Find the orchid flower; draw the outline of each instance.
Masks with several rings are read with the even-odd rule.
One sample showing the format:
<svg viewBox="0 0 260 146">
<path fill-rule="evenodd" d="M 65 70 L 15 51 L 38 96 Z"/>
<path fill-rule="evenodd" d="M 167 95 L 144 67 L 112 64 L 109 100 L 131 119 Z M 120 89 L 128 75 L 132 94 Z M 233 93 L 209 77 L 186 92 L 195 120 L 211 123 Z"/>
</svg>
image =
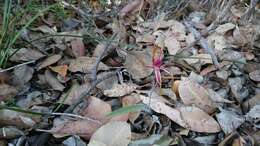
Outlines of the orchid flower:
<svg viewBox="0 0 260 146">
<path fill-rule="evenodd" d="M 158 57 L 155 57 L 157 56 L 153 54 L 152 65 L 148 65 L 148 67 L 153 68 L 153 69 L 155 76 L 155 81 L 157 85 L 161 86 L 162 81 L 161 76 L 161 71 L 164 71 L 169 74 L 171 73 L 168 71 L 167 70 L 164 63 L 163 62 L 163 51 L 164 50 L 160 49 L 160 52 Z"/>
</svg>

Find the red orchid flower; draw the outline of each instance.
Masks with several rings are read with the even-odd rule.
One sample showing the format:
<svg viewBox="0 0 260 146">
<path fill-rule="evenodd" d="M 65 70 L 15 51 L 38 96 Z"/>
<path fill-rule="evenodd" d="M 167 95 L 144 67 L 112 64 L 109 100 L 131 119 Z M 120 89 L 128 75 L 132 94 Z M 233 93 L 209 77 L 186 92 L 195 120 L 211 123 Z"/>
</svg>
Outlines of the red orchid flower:
<svg viewBox="0 0 260 146">
<path fill-rule="evenodd" d="M 160 51 L 159 56 L 155 55 L 155 51 L 153 51 L 153 54 L 152 65 L 147 66 L 152 68 L 153 68 L 153 69 L 155 76 L 155 81 L 157 85 L 161 86 L 162 81 L 161 76 L 161 71 L 164 71 L 169 74 L 171 73 L 168 71 L 167 70 L 164 63 L 163 62 L 163 51 L 161 48 Z M 156 50 L 156 49 L 157 48 L 153 49 Z"/>
</svg>

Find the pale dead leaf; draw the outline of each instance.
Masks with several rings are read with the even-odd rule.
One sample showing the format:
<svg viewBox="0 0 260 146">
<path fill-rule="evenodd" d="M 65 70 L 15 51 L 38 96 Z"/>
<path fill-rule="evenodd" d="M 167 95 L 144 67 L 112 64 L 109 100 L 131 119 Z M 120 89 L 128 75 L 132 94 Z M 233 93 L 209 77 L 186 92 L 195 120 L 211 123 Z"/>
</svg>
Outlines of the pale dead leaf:
<svg viewBox="0 0 260 146">
<path fill-rule="evenodd" d="M 114 122 L 110 122 L 105 125 L 104 125 L 97 130 L 92 136 L 90 140 L 90 146 L 95 146 L 91 143 L 93 143 L 93 141 L 100 142 L 106 145 L 107 146 L 126 146 L 130 143 L 131 139 L 131 132 L 130 125 L 125 122 L 124 122 L 112 121 Z M 111 134 L 112 133 L 114 134 Z"/>
<path fill-rule="evenodd" d="M 53 64 L 60 60 L 62 57 L 61 55 L 57 54 L 52 56 L 51 56 L 47 58 L 42 62 L 39 64 L 41 65 L 39 65 L 37 70 L 39 70 L 43 68 L 48 67 L 48 66 Z"/>
<path fill-rule="evenodd" d="M 186 35 L 186 29 L 184 25 L 180 22 L 179 21 L 173 20 L 172 22 L 173 24 L 171 28 L 171 33 L 173 33 L 175 37 L 178 41 L 185 41 Z"/>
<path fill-rule="evenodd" d="M 176 37 L 172 35 L 168 35 L 167 37 L 166 35 L 166 39 L 165 37 L 164 43 L 167 48 L 170 55 L 175 55 L 180 49 L 181 51 L 181 47 L 179 42 L 176 38 Z"/>
<path fill-rule="evenodd" d="M 164 103 L 160 100 L 151 98 L 141 95 L 139 95 L 139 96 L 145 104 L 149 105 L 149 107 L 155 111 L 155 112 L 160 113 L 165 115 L 173 121 L 182 126 L 188 129 L 198 132 L 215 133 L 220 131 L 220 128 L 217 122 L 211 117 L 206 113 L 200 109 L 194 106 L 181 107 L 177 108 L 172 108 Z"/>
<path fill-rule="evenodd" d="M 135 84 L 125 83 L 121 84 L 116 84 L 110 89 L 105 90 L 104 89 L 103 94 L 109 97 L 117 97 L 124 96 L 133 92 L 137 87 Z"/>
<path fill-rule="evenodd" d="M 141 9 L 141 4 L 145 1 L 141 0 L 137 0 L 133 1 L 130 1 L 119 13 L 120 16 L 123 17 L 127 15 L 132 14 L 136 12 Z"/>
<path fill-rule="evenodd" d="M 66 77 L 68 68 L 68 65 L 60 65 L 58 66 L 50 67 L 51 70 L 59 74 L 63 77 Z"/>
<path fill-rule="evenodd" d="M 222 109 L 220 109 L 221 111 L 220 113 L 216 115 L 217 120 L 221 127 L 223 131 L 227 134 L 231 133 L 232 132 L 237 128 L 238 128 L 243 122 L 244 124 L 245 118 L 235 113 L 235 112 Z"/>
<path fill-rule="evenodd" d="M 216 92 L 212 89 L 207 89 L 209 95 L 212 101 L 222 103 L 234 103 L 234 101 L 231 101 L 226 99 L 222 97 Z"/>
<path fill-rule="evenodd" d="M 92 70 L 95 65 L 97 58 L 95 57 L 91 57 L 81 56 L 83 57 L 79 57 L 73 60 L 69 65 L 69 71 L 74 72 L 81 72 L 88 73 Z M 99 69 L 103 70 L 107 70 L 108 68 L 104 63 L 100 62 L 99 67 Z"/>
<path fill-rule="evenodd" d="M 223 49 L 228 47 L 227 43 L 226 42 L 226 38 L 222 35 L 218 35 L 215 33 L 211 35 L 207 38 L 208 40 L 209 47 L 213 48 L 217 51 L 222 51 Z"/>
<path fill-rule="evenodd" d="M 6 126 L 8 127 L 4 127 L 0 128 L 0 131 L 3 131 L 1 132 L 0 133 L 0 139 L 14 139 L 19 137 L 23 135 L 25 135 L 24 132 L 15 127 L 11 126 Z M 0 144 L 1 146 L 5 146 L 7 145 L 1 145 L 1 143 Z"/>
<path fill-rule="evenodd" d="M 73 40 L 70 42 L 73 55 L 76 57 L 85 56 L 85 46 L 82 39 L 77 39 Z"/>
<path fill-rule="evenodd" d="M 45 80 L 50 87 L 55 90 L 62 91 L 63 91 L 64 87 L 65 88 L 57 79 L 49 70 L 46 70 L 44 76 L 45 74 Z"/>
<path fill-rule="evenodd" d="M 236 27 L 235 24 L 231 23 L 226 23 L 221 25 L 220 25 L 216 28 L 216 32 L 221 35 L 223 35 L 228 31 L 234 29 Z"/>
<path fill-rule="evenodd" d="M 185 58 L 184 60 L 189 64 L 194 64 L 200 62 L 202 65 L 207 64 L 212 64 L 212 58 L 210 54 L 198 54 L 190 56 L 190 58 Z"/>
<path fill-rule="evenodd" d="M 28 61 L 37 60 L 45 56 L 46 55 L 44 55 L 40 52 L 36 50 L 32 49 L 22 48 L 18 50 L 10 59 L 12 61 L 18 62 L 21 61 Z"/>
<path fill-rule="evenodd" d="M 198 107 L 205 111 L 205 112 L 210 113 L 214 110 L 215 106 L 213 102 L 210 98 L 208 93 L 206 89 L 197 83 L 193 81 L 187 79 L 180 82 L 179 89 L 179 93 L 181 98 L 185 105 L 190 105 L 194 104 Z"/>
</svg>

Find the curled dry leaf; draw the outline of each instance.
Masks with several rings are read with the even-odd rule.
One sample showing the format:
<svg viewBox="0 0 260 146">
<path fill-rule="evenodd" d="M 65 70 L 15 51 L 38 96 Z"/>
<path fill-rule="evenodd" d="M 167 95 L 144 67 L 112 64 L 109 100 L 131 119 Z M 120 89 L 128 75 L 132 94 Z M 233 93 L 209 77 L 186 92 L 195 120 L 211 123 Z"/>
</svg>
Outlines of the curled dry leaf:
<svg viewBox="0 0 260 146">
<path fill-rule="evenodd" d="M 228 31 L 234 29 L 236 27 L 235 24 L 231 23 L 226 23 L 224 24 L 223 24 L 217 27 L 216 29 L 216 33 L 223 35 Z"/>
<path fill-rule="evenodd" d="M 108 96 L 109 97 L 117 97 L 124 96 L 133 92 L 137 87 L 135 84 L 125 83 L 121 84 L 116 84 L 110 89 L 105 90 L 103 91 L 104 95 Z"/>
<path fill-rule="evenodd" d="M 73 55 L 76 57 L 85 56 L 85 46 L 82 39 L 77 39 L 73 40 L 70 42 Z"/>
<path fill-rule="evenodd" d="M 0 84 L 0 101 L 6 101 L 10 99 L 8 98 L 11 98 L 15 96 L 18 92 L 16 88 L 7 84 Z"/>
<path fill-rule="evenodd" d="M 181 80 L 179 87 L 179 94 L 181 98 L 185 105 L 191 105 L 193 104 L 205 111 L 205 112 L 210 113 L 214 110 L 215 106 L 212 100 L 211 100 L 209 95 L 206 89 L 197 83 L 193 81 L 187 79 L 182 81 Z"/>
<path fill-rule="evenodd" d="M 65 88 L 58 80 L 49 70 L 46 70 L 45 73 L 45 80 L 50 87 L 55 90 L 62 91 L 63 91 L 64 87 Z"/>
<path fill-rule="evenodd" d="M 69 65 L 69 71 L 74 72 L 81 72 L 88 73 L 92 70 L 96 63 L 97 58 L 95 57 L 91 57 L 81 56 L 83 57 L 79 57 L 73 60 Z M 99 67 L 99 69 L 103 70 L 107 70 L 108 68 L 104 63 L 100 62 Z"/>
<path fill-rule="evenodd" d="M 260 82 L 260 68 L 259 70 L 255 70 L 255 71 L 249 73 L 250 80 L 251 78 L 253 81 Z"/>
<path fill-rule="evenodd" d="M 40 64 L 38 68 L 38 70 L 39 70 L 53 64 L 60 60 L 62 57 L 63 56 L 57 54 L 52 56 L 51 56 L 47 58 L 42 62 Z"/>
<path fill-rule="evenodd" d="M 12 61 L 18 62 L 21 61 L 28 61 L 37 60 L 45 56 L 46 55 L 44 55 L 40 52 L 36 50 L 24 48 L 22 48 L 18 50 L 10 59 Z"/>
<path fill-rule="evenodd" d="M 66 77 L 68 68 L 68 65 L 58 65 L 60 66 L 50 67 L 51 70 L 59 74 L 63 77 Z"/>
<path fill-rule="evenodd" d="M 127 123 L 126 122 L 112 121 L 101 127 L 93 134 L 90 140 L 89 146 L 98 146 L 93 144 L 93 143 L 97 143 L 96 142 L 104 144 L 106 146 L 128 146 L 131 140 L 131 132 L 130 125 Z M 114 134 L 111 134 L 112 133 Z"/>
<path fill-rule="evenodd" d="M 160 100 L 151 98 L 141 95 L 139 95 L 139 96 L 145 104 L 149 105 L 155 112 L 160 113 L 165 115 L 173 121 L 181 126 L 182 126 L 188 129 L 198 132 L 215 133 L 220 131 L 220 127 L 216 121 L 206 113 L 200 109 L 194 106 L 181 107 L 177 108 L 172 108 L 164 103 Z"/>
<path fill-rule="evenodd" d="M 4 127 L 0 128 L 0 139 L 13 139 L 21 136 L 24 135 L 24 132 L 20 130 L 15 127 L 11 126 L 7 126 L 9 127 Z M 0 145 L 2 146 L 1 143 Z"/>
<path fill-rule="evenodd" d="M 141 0 L 136 0 L 132 1 L 129 1 L 131 2 L 127 4 L 119 13 L 120 16 L 123 17 L 129 14 L 132 14 L 136 12 L 141 9 L 142 3 L 145 1 Z"/>
</svg>

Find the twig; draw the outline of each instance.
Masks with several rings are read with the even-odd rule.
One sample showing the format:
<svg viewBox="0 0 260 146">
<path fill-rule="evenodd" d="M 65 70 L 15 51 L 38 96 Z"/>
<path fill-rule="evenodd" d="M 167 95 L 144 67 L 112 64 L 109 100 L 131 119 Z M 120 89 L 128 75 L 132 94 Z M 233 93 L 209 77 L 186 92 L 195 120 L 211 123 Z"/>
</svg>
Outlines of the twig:
<svg viewBox="0 0 260 146">
<path fill-rule="evenodd" d="M 84 99 L 90 95 L 93 89 L 95 89 L 96 85 L 109 78 L 118 74 L 116 73 L 121 69 L 118 69 L 114 72 L 112 72 L 103 77 L 92 82 L 91 87 L 86 90 L 82 93 L 80 94 L 78 100 L 76 101 L 65 110 L 66 113 L 71 113 L 76 107 L 77 106 L 84 101 Z"/>
<path fill-rule="evenodd" d="M 30 61 L 20 64 L 17 65 L 6 69 L 0 69 L 0 73 L 8 71 L 22 66 L 36 62 L 34 61 L 36 60 L 31 60 L 33 61 Z"/>
<path fill-rule="evenodd" d="M 97 79 L 97 75 L 98 67 L 102 59 L 107 51 L 109 47 L 112 43 L 112 39 L 113 41 L 117 35 L 116 33 L 112 35 L 114 36 L 111 37 L 111 41 L 108 41 L 105 46 L 102 52 L 98 57 L 96 61 L 94 66 L 93 67 L 91 71 L 91 77 L 92 81 L 95 81 Z"/>
<path fill-rule="evenodd" d="M 78 115 L 69 113 L 51 113 L 51 115 L 56 116 L 64 116 L 76 118 L 84 120 L 86 120 L 99 124 L 101 124 L 101 122 L 90 118 Z"/>
</svg>

